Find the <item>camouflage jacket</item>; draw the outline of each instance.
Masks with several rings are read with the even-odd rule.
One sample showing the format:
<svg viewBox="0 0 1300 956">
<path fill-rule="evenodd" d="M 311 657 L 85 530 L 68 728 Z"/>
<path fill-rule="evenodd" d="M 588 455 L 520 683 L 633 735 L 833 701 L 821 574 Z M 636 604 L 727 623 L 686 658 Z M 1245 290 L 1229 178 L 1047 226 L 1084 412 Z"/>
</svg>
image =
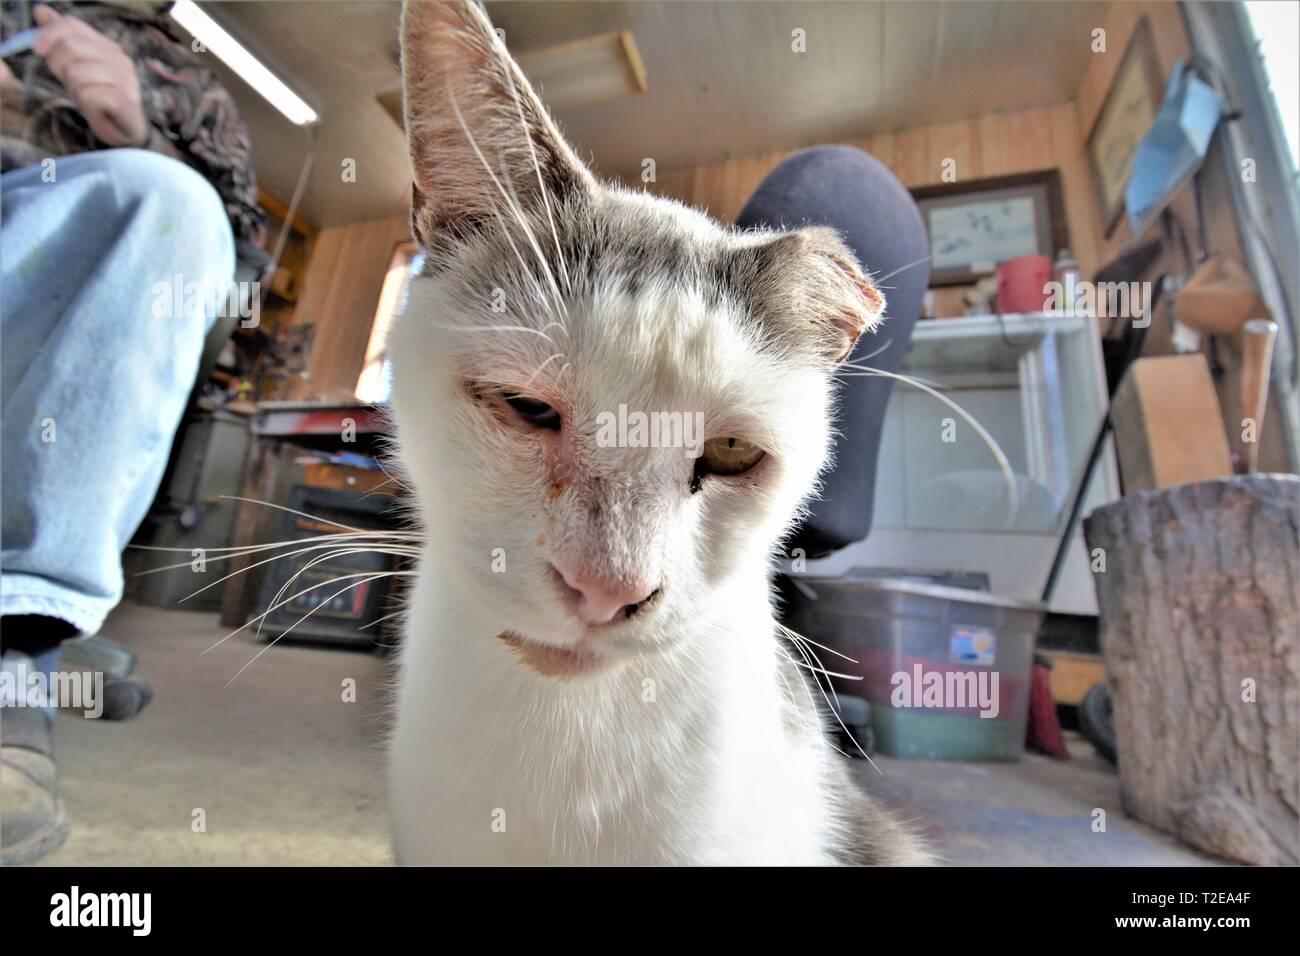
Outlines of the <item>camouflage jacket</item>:
<svg viewBox="0 0 1300 956">
<path fill-rule="evenodd" d="M 171 2 L 126 1 L 74 3 L 46 0 L 60 14 L 73 14 L 116 43 L 135 61 L 141 92 L 142 109 L 151 129 L 146 147 L 184 161 L 208 179 L 222 197 L 236 238 L 253 240 L 264 227 L 265 217 L 260 209 L 248 131 L 231 98 L 209 66 L 172 33 L 165 13 Z M 39 56 L 29 50 L 4 59 L 23 88 L 21 95 L 6 90 L 0 109 L 0 168 L 4 171 L 38 163 L 44 158 L 106 148 L 90 131 L 85 121 Z M 23 0 L 0 1 L 0 37 L 6 38 L 32 26 L 32 4 Z"/>
</svg>

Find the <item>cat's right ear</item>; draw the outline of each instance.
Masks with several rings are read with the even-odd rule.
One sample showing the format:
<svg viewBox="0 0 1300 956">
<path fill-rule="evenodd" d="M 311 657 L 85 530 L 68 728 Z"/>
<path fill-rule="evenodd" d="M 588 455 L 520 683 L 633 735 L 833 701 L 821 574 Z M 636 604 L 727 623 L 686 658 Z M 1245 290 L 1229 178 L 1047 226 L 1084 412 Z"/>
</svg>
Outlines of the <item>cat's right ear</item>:
<svg viewBox="0 0 1300 956">
<path fill-rule="evenodd" d="M 848 359 L 862 333 L 875 330 L 882 321 L 886 305 L 884 296 L 861 268 L 853 252 L 832 228 L 809 225 L 794 231 L 750 238 L 730 255 L 725 273 L 731 286 L 757 302 L 772 336 L 819 360 L 835 364 Z"/>
<path fill-rule="evenodd" d="M 510 222 L 509 204 L 517 201 L 530 214 L 563 200 L 572 190 L 591 189 L 595 180 L 562 137 L 551 118 L 477 3 L 418 2 L 410 0 L 403 5 L 401 32 L 404 116 L 414 180 L 412 223 L 416 239 L 430 248 L 441 238 L 495 217 L 494 210 Z"/>
</svg>

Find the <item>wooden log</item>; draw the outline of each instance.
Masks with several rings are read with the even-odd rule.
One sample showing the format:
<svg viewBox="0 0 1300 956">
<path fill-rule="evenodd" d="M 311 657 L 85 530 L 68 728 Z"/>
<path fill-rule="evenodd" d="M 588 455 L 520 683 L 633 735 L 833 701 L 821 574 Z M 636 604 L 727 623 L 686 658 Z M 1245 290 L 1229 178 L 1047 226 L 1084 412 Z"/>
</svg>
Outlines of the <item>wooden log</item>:
<svg viewBox="0 0 1300 956">
<path fill-rule="evenodd" d="M 1288 475 L 1248 475 L 1135 494 L 1094 511 L 1084 522 L 1100 609 L 1102 647 L 1114 709 L 1123 805 L 1128 813 L 1203 850 L 1238 861 L 1274 866 L 1300 862 L 1300 693 L 1297 656 L 1300 652 L 1300 478 Z"/>
</svg>

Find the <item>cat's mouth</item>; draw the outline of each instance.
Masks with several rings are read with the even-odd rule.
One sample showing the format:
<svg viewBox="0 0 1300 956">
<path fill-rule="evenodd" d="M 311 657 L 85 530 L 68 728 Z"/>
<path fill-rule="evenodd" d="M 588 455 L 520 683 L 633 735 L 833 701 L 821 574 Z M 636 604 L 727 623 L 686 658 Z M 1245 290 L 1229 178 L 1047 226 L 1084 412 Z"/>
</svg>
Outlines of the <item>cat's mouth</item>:
<svg viewBox="0 0 1300 956">
<path fill-rule="evenodd" d="M 499 633 L 498 638 L 510 648 L 525 666 L 542 676 L 564 680 L 570 680 L 595 674 L 612 668 L 624 659 L 620 656 L 597 653 L 587 646 L 560 647 L 531 641 L 512 631 Z"/>
</svg>

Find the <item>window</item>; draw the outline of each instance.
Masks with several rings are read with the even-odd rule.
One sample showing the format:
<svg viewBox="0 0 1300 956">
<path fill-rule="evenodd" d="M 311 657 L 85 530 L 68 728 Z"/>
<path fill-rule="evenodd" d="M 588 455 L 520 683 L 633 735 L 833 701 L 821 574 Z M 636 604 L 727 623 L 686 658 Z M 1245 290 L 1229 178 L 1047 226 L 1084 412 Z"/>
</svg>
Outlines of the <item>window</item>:
<svg viewBox="0 0 1300 956">
<path fill-rule="evenodd" d="M 1300 3 L 1259 2 L 1253 0 L 1244 4 L 1251 27 L 1254 33 L 1263 69 L 1281 121 L 1282 128 L 1292 161 L 1292 182 L 1300 185 L 1300 104 L 1300 62 L 1297 58 L 1300 41 Z"/>
<path fill-rule="evenodd" d="M 387 272 L 374 318 L 362 368 L 355 391 L 361 401 L 379 404 L 387 403 L 391 395 L 391 363 L 387 350 L 387 338 L 394 319 L 403 313 L 406 306 L 410 279 L 419 273 L 424 261 L 424 254 L 414 242 L 403 242 L 395 248 Z"/>
</svg>

